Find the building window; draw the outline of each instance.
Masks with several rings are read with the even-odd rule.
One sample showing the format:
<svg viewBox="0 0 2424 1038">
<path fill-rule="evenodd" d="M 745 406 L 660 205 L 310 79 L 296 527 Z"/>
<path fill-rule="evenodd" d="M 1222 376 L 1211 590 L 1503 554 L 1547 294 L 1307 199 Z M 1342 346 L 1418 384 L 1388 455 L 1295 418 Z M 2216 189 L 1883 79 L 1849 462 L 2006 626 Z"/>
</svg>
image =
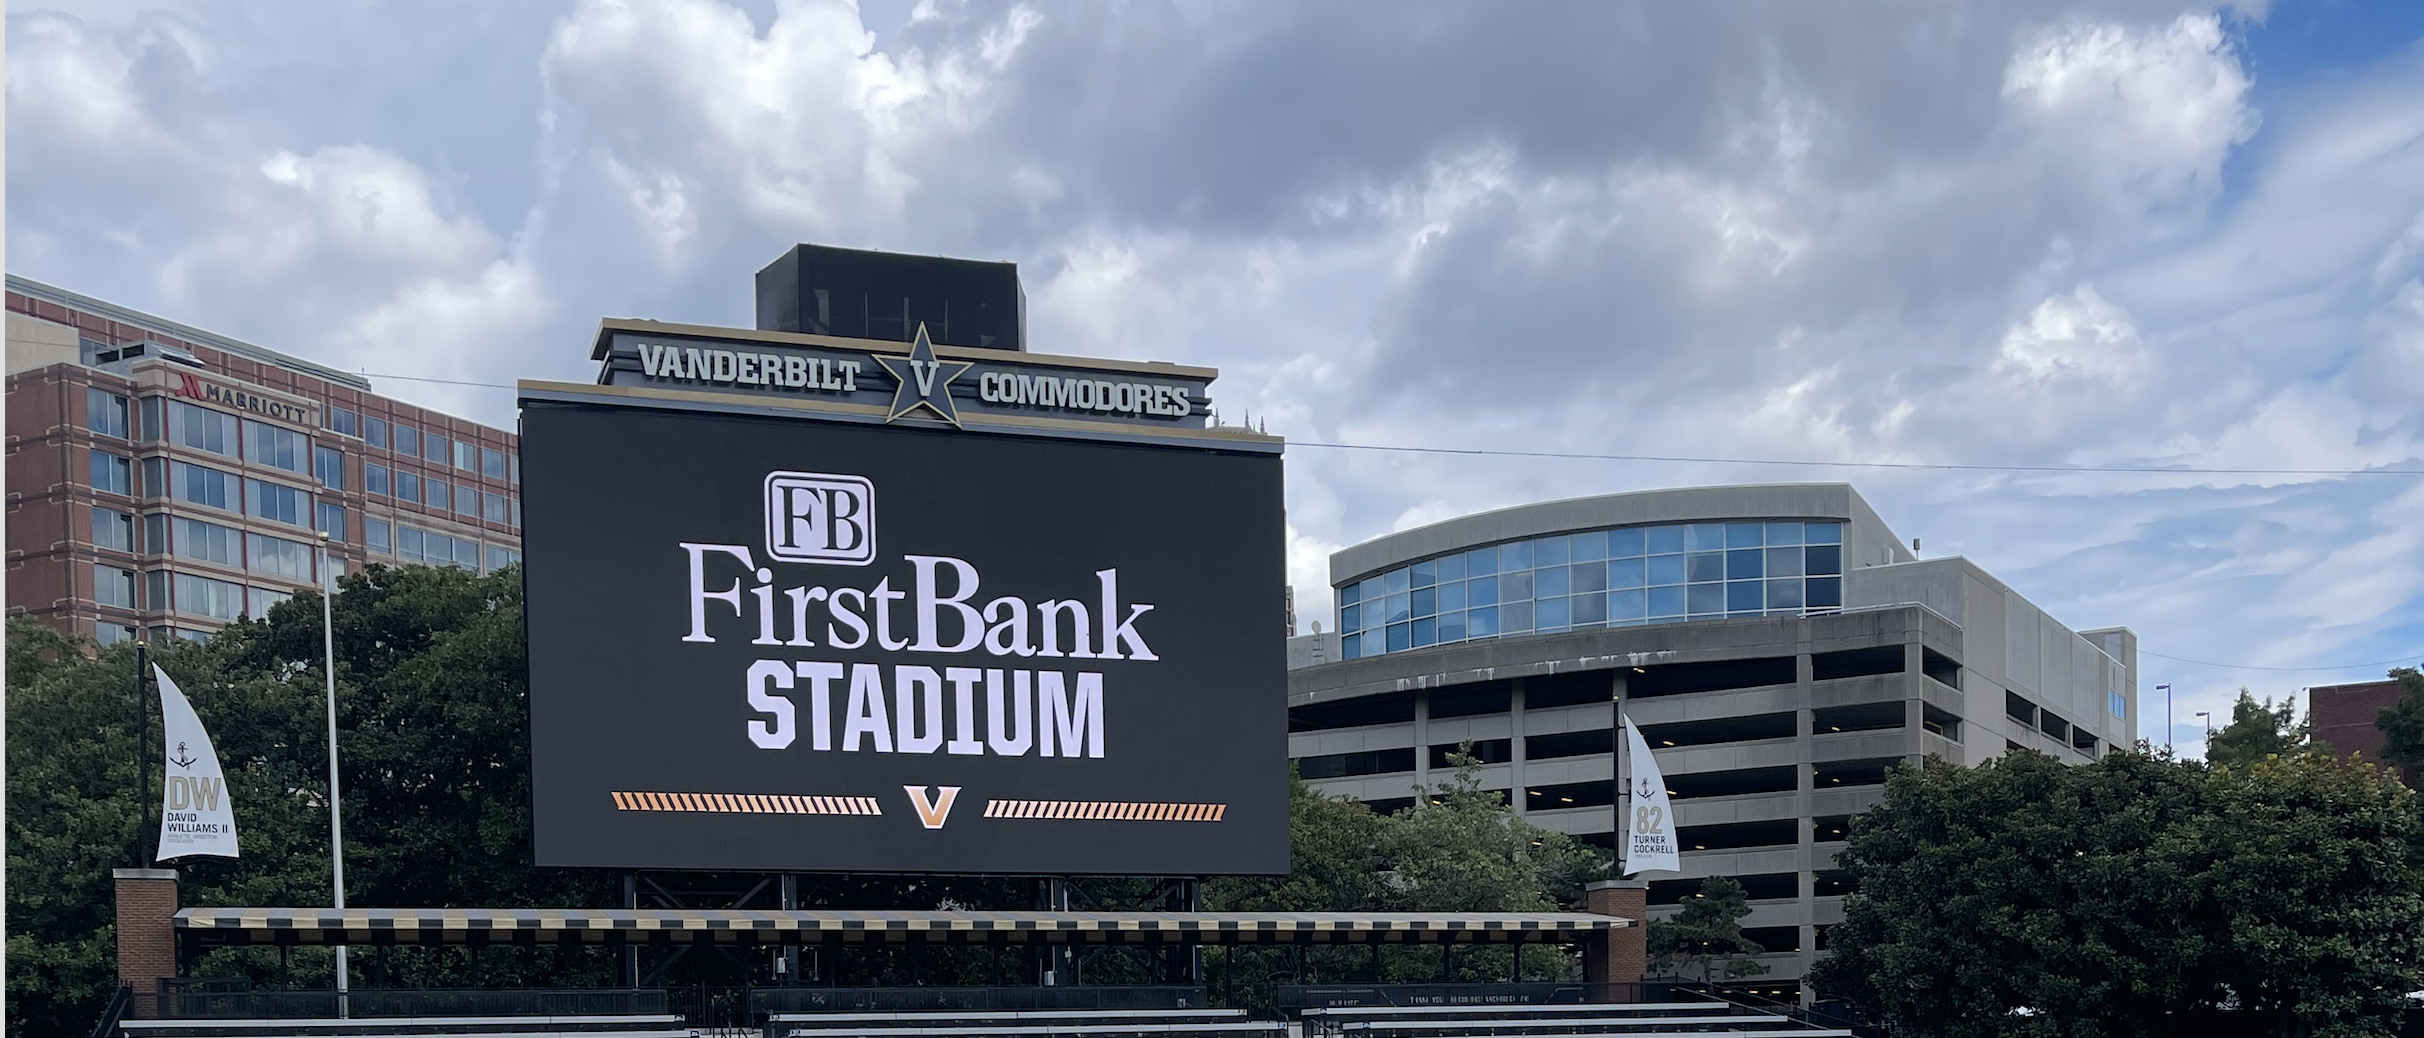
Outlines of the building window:
<svg viewBox="0 0 2424 1038">
<path fill-rule="evenodd" d="M 434 432 L 424 431 L 422 435 L 422 457 L 433 465 L 444 466 L 450 462 L 449 442 L 442 436 Z"/>
<path fill-rule="evenodd" d="M 433 531 L 427 531 L 400 524 L 396 529 L 397 539 L 396 555 L 405 561 L 437 566 L 456 566 L 476 570 L 480 564 L 481 546 L 475 539 L 453 537 Z"/>
<path fill-rule="evenodd" d="M 480 451 L 481 473 L 488 478 L 503 480 L 506 476 L 506 468 L 505 455 L 500 451 L 483 447 Z"/>
<path fill-rule="evenodd" d="M 170 607 L 169 590 L 169 572 L 165 570 L 147 570 L 144 574 L 144 599 L 143 608 L 154 610 L 165 610 Z"/>
<path fill-rule="evenodd" d="M 396 453 L 410 457 L 421 457 L 419 436 L 415 428 L 401 423 L 396 423 L 393 427 L 393 448 Z"/>
<path fill-rule="evenodd" d="M 239 422 L 235 416 L 200 407 L 183 401 L 171 400 L 168 404 L 168 438 L 173 443 L 232 458 L 237 456 Z"/>
<path fill-rule="evenodd" d="M 134 518 L 131 514 L 96 507 L 91 513 L 92 539 L 97 548 L 130 553 L 134 552 Z"/>
<path fill-rule="evenodd" d="M 454 445 L 454 467 L 459 470 L 479 472 L 478 448 L 476 444 L 457 440 Z"/>
<path fill-rule="evenodd" d="M 493 572 L 519 563 L 521 559 L 520 552 L 501 546 L 488 546 L 487 551 L 487 570 Z"/>
<path fill-rule="evenodd" d="M 509 501 L 509 527 L 519 529 L 521 522 L 521 505 L 519 499 L 515 498 Z"/>
<path fill-rule="evenodd" d="M 161 513 L 149 513 L 144 516 L 144 540 L 142 553 L 149 558 L 167 554 L 169 549 L 168 516 Z"/>
<path fill-rule="evenodd" d="M 305 526 L 309 519 L 311 507 L 311 495 L 298 489 L 266 481 L 246 479 L 247 511 L 255 517 L 296 526 Z"/>
<path fill-rule="evenodd" d="M 225 620 L 235 619 L 242 613 L 245 588 L 241 585 L 185 573 L 174 573 L 172 577 L 175 611 Z"/>
<path fill-rule="evenodd" d="M 327 410 L 326 428 L 344 436 L 358 436 L 360 432 L 360 419 L 356 411 L 331 405 Z"/>
<path fill-rule="evenodd" d="M 313 546 L 304 543 L 255 533 L 246 535 L 249 569 L 255 572 L 285 577 L 300 582 L 309 582 L 312 578 Z"/>
<path fill-rule="evenodd" d="M 2127 699 L 2117 691 L 2108 691 L 2108 712 L 2116 719 L 2127 720 Z"/>
<path fill-rule="evenodd" d="M 96 388 L 88 388 L 88 429 L 96 434 L 124 439 L 130 437 L 128 403 L 125 397 Z"/>
<path fill-rule="evenodd" d="M 428 507 L 442 513 L 450 509 L 449 485 L 443 481 L 432 478 L 424 480 L 422 501 Z"/>
<path fill-rule="evenodd" d="M 175 556 L 232 567 L 241 567 L 238 551 L 240 543 L 238 531 L 229 528 L 177 516 L 172 521 L 174 536 L 173 549 Z"/>
<path fill-rule="evenodd" d="M 341 451 L 326 447 L 314 447 L 315 474 L 322 486 L 330 490 L 343 491 L 345 487 L 345 458 Z"/>
<path fill-rule="evenodd" d="M 96 449 L 90 452 L 90 484 L 96 491 L 128 496 L 132 496 L 132 467 L 129 459 Z"/>
<path fill-rule="evenodd" d="M 499 524 L 507 523 L 508 511 L 505 497 L 498 494 L 482 492 L 481 496 L 482 516 L 487 521 Z"/>
<path fill-rule="evenodd" d="M 141 427 L 136 433 L 146 441 L 158 441 L 164 438 L 165 428 L 163 417 L 164 398 L 156 396 L 147 396 L 139 399 L 137 407 L 141 418 Z"/>
<path fill-rule="evenodd" d="M 520 481 L 520 474 L 518 454 L 508 458 L 509 482 L 517 486 Z"/>
<path fill-rule="evenodd" d="M 104 564 L 97 564 L 93 566 L 94 580 L 94 598 L 97 604 L 128 609 L 136 608 L 136 578 L 134 572 Z"/>
<path fill-rule="evenodd" d="M 363 421 L 363 437 L 366 444 L 371 447 L 384 449 L 390 447 L 390 426 L 384 419 L 366 416 Z"/>
<path fill-rule="evenodd" d="M 365 494 L 384 496 L 390 492 L 389 469 L 384 466 L 366 461 L 364 467 L 365 477 Z"/>
<path fill-rule="evenodd" d="M 317 504 L 315 529 L 327 534 L 333 542 L 346 543 L 347 537 L 346 511 L 341 505 L 323 501 Z"/>
<path fill-rule="evenodd" d="M 456 486 L 454 510 L 456 514 L 474 522 L 478 520 L 481 514 L 481 493 L 476 487 L 468 485 Z"/>
<path fill-rule="evenodd" d="M 391 524 L 383 520 L 365 519 L 365 544 L 371 552 L 384 555 L 393 553 Z"/>
<path fill-rule="evenodd" d="M 247 587 L 246 615 L 258 619 L 266 617 L 270 608 L 292 599 L 291 592 L 253 587 Z"/>
<path fill-rule="evenodd" d="M 307 458 L 307 441 L 303 435 L 283 428 L 252 420 L 244 420 L 243 427 L 246 460 L 252 463 L 299 473 L 304 472 Z"/>
<path fill-rule="evenodd" d="M 106 646 L 136 639 L 138 630 L 132 626 L 103 621 L 97 624 L 95 637 L 99 645 Z"/>
<path fill-rule="evenodd" d="M 398 469 L 394 474 L 394 496 L 399 500 L 418 503 L 420 497 L 420 477 L 414 473 Z"/>
<path fill-rule="evenodd" d="M 1791 521 L 1687 524 L 1588 531 L 1483 547 L 1414 564 L 1336 589 L 1343 657 L 1350 659 L 1505 634 L 1542 633 L 1734 616 L 1795 615 L 1841 608 L 1842 523 Z"/>
</svg>

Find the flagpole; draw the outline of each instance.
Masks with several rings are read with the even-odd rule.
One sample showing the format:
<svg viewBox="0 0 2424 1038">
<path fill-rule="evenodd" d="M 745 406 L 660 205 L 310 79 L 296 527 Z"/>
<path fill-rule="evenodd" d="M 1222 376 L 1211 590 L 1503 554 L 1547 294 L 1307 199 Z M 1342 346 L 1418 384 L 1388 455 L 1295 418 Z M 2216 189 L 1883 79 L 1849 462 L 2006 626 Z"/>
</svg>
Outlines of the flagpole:
<svg viewBox="0 0 2424 1038">
<path fill-rule="evenodd" d="M 328 532 L 319 533 L 319 577 L 322 603 L 329 760 L 329 797 L 331 832 L 333 905 L 341 914 L 346 907 L 342 849 L 341 804 L 339 782 L 336 700 L 333 645 L 332 584 L 329 575 Z M 338 943 L 334 950 L 335 989 L 337 996 L 337 1014 L 340 1019 L 348 1018 L 349 983 L 346 944 Z"/>
<path fill-rule="evenodd" d="M 140 803 L 141 823 L 137 836 L 139 855 L 147 869 L 156 866 L 154 845 L 151 838 L 152 822 L 149 782 L 148 729 L 149 708 L 144 695 L 144 680 L 148 663 L 146 645 L 138 641 L 138 658 L 135 688 L 135 707 L 138 713 L 138 731 L 137 746 L 139 761 L 139 776 L 138 799 Z"/>
<path fill-rule="evenodd" d="M 2166 747 L 2167 751 L 2173 750 L 2173 735 L 2172 730 L 2173 720 L 2173 701 L 2172 686 L 2168 684 L 2157 685 L 2158 689 L 2166 693 Z"/>
</svg>

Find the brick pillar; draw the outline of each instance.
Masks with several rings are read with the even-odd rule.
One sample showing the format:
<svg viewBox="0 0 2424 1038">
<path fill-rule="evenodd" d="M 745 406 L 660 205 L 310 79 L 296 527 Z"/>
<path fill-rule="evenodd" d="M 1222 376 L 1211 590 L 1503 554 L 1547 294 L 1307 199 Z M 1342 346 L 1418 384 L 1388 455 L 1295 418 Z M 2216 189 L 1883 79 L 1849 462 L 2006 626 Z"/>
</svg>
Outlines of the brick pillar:
<svg viewBox="0 0 2424 1038">
<path fill-rule="evenodd" d="M 128 1015 L 133 1018 L 159 1018 L 157 995 L 160 980 L 177 975 L 177 960 L 173 918 L 179 907 L 178 874 L 174 869 L 120 869 L 113 870 L 116 892 L 116 929 L 118 972 L 121 982 L 132 986 L 134 999 Z"/>
<path fill-rule="evenodd" d="M 1617 917 L 1625 921 L 1625 925 L 1604 931 L 1592 939 L 1586 955 L 1586 983 L 1617 985 L 1607 997 L 1611 1000 L 1639 1000 L 1639 986 L 1647 969 L 1646 880 L 1600 880 L 1587 885 L 1585 910 L 1590 913 Z"/>
</svg>

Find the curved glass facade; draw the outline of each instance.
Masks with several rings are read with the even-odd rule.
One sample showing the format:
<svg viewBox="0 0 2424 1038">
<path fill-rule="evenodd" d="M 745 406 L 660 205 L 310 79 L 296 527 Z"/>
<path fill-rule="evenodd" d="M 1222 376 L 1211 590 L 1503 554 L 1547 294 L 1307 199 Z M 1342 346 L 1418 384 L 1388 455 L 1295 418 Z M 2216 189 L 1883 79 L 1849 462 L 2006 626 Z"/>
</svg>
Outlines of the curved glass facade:
<svg viewBox="0 0 2424 1038">
<path fill-rule="evenodd" d="M 1797 615 L 1838 610 L 1842 605 L 1842 521 L 1780 521 L 1622 527 L 1510 542 L 1428 559 L 1336 589 L 1344 660 L 1497 636 L 1760 615 Z"/>
</svg>

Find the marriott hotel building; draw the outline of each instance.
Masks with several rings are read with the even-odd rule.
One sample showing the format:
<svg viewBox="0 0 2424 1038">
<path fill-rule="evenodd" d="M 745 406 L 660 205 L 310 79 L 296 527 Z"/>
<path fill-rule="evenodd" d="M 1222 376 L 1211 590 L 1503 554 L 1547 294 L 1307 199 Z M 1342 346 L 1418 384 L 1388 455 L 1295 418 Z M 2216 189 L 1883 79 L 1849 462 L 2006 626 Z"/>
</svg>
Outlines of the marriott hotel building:
<svg viewBox="0 0 2424 1038">
<path fill-rule="evenodd" d="M 1841 915 L 1846 880 L 1832 868 L 1850 817 L 1878 803 L 1889 768 L 1932 755 L 1972 765 L 2022 747 L 2077 764 L 2134 743 L 2138 727 L 2135 635 L 2124 627 L 2074 632 L 1966 558 L 1917 559 L 1849 484 L 1793 484 L 1665 490 L 1548 502 L 1459 518 L 1361 543 L 1331 556 L 1336 624 L 1290 641 L 1291 756 L 1312 786 L 1395 811 L 1447 776 L 1450 755 L 1469 741 L 1482 778 L 1535 824 L 1611 847 L 1618 802 L 1614 725 L 1619 708 L 1642 728 L 1673 797 L 1684 872 L 1644 874 L 1653 915 L 1668 914 L 1709 875 L 1735 877 L 1752 899 L 1745 932 L 1767 949 L 1767 972 L 1746 985 L 1791 998 Z"/>
<path fill-rule="evenodd" d="M 520 560 L 519 452 L 514 434 L 377 395 L 366 378 L 12 275 L 6 279 L 7 509 L 7 610 L 106 644 L 138 637 L 205 639 L 240 616 L 255 616 L 320 580 L 372 563 L 425 563 L 488 571 Z"/>
</svg>

